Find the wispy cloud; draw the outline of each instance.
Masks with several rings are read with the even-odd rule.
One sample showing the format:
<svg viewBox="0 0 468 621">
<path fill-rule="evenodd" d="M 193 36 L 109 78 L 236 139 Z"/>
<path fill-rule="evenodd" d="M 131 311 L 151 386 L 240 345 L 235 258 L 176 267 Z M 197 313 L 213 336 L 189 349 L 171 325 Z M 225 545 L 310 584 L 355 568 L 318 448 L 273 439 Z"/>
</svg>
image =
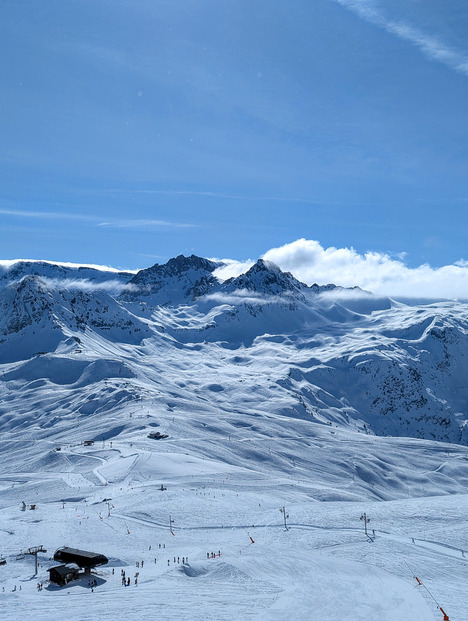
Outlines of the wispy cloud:
<svg viewBox="0 0 468 621">
<path fill-rule="evenodd" d="M 396 257 L 380 252 L 359 253 L 353 248 L 323 247 L 318 241 L 312 240 L 301 239 L 267 251 L 262 258 L 275 262 L 281 269 L 291 272 L 296 278 L 310 285 L 316 283 L 322 285 L 331 283 L 345 287 L 359 286 L 363 289 L 377 294 L 398 297 L 435 299 L 442 298 L 454 299 L 459 298 L 468 299 L 468 261 L 459 261 L 453 264 L 434 268 L 427 264 L 412 268 L 405 263 L 405 257 L 401 255 Z M 233 275 L 238 271 L 246 271 L 251 264 L 225 260 L 227 267 Z"/>
<path fill-rule="evenodd" d="M 29 210 L 0 208 L 0 215 L 10 216 L 20 218 L 29 218 L 44 219 L 48 220 L 53 219 L 70 220 L 79 221 L 96 222 L 96 217 L 90 216 L 83 214 L 62 212 Z"/>
<path fill-rule="evenodd" d="M 163 190 L 142 189 L 129 191 L 132 193 L 139 194 L 177 196 L 185 196 L 208 197 L 218 199 L 223 199 L 249 201 L 272 201 L 288 203 L 292 202 L 308 204 L 318 204 L 322 205 L 339 204 L 336 202 L 333 203 L 321 201 L 311 198 L 304 197 L 265 195 L 260 196 L 251 194 L 235 194 L 218 192 L 205 190 L 206 191 L 186 190 Z M 126 190 L 110 189 L 109 192 L 129 192 Z"/>
<path fill-rule="evenodd" d="M 468 76 L 468 54 L 464 51 L 449 45 L 436 35 L 427 33 L 416 27 L 402 20 L 396 21 L 386 17 L 380 6 L 373 0 L 332 0 L 335 2 L 352 11 L 365 20 L 380 27 L 417 47 L 428 59 L 442 63 L 454 70 Z"/>
<path fill-rule="evenodd" d="M 138 289 L 135 286 L 130 284 L 126 284 L 116 280 L 111 280 L 103 282 L 94 282 L 87 279 L 54 279 L 41 277 L 40 280 L 48 289 L 80 291 L 91 293 L 94 292 L 101 291 L 116 295 L 120 294 L 124 291 L 134 291 Z"/>
<path fill-rule="evenodd" d="M 165 257 L 162 255 L 153 254 L 149 253 L 132 253 L 134 256 L 146 258 L 154 260 L 164 261 Z"/>
<path fill-rule="evenodd" d="M 120 219 L 116 220 L 112 220 L 101 222 L 97 226 L 111 228 L 128 228 L 135 229 L 140 228 L 144 229 L 153 228 L 196 228 L 200 226 L 192 223 L 183 223 L 152 219 Z"/>
<path fill-rule="evenodd" d="M 200 298 L 198 302 L 214 302 L 217 304 L 225 304 L 235 306 L 246 304 L 258 305 L 259 304 L 266 304 L 285 303 L 289 304 L 291 300 L 288 297 L 286 293 L 284 296 L 276 295 L 268 295 L 245 289 L 240 289 L 229 293 L 221 292 L 206 295 Z"/>
<path fill-rule="evenodd" d="M 65 212 L 45 211 L 8 209 L 0 208 L 0 215 L 12 216 L 17 218 L 51 220 L 66 220 L 87 222 L 94 226 L 113 228 L 140 228 L 144 229 L 151 228 L 159 228 L 163 227 L 170 228 L 197 228 L 199 225 L 191 223 L 182 223 L 148 218 L 124 219 L 112 219 L 106 220 L 102 217 L 76 213 Z"/>
</svg>

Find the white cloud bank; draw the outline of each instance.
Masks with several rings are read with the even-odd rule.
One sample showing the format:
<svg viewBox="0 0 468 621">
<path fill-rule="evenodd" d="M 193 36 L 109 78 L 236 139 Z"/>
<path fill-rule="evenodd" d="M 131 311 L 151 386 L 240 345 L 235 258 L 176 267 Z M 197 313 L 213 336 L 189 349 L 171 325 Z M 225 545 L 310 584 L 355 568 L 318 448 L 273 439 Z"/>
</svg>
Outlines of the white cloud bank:
<svg viewBox="0 0 468 621">
<path fill-rule="evenodd" d="M 318 241 L 301 239 L 267 251 L 262 258 L 275 262 L 283 271 L 289 271 L 298 279 L 309 285 L 316 283 L 322 285 L 331 283 L 345 287 L 357 286 L 376 294 L 397 297 L 436 299 L 442 298 L 453 299 L 468 299 L 468 262 L 461 261 L 451 265 L 434 268 L 427 264 L 412 268 L 406 265 L 403 258 L 396 258 L 384 253 L 376 252 L 359 253 L 353 248 L 338 248 L 334 247 L 324 248 Z M 216 275 L 223 279 L 243 273 L 252 265 L 253 261 L 239 262 L 226 259 L 226 267 L 216 271 Z"/>
</svg>

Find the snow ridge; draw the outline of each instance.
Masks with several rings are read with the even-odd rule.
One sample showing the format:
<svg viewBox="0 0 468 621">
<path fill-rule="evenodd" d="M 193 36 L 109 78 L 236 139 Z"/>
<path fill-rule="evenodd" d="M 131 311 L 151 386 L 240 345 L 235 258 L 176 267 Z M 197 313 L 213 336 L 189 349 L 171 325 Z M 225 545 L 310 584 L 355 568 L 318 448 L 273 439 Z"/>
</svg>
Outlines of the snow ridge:
<svg viewBox="0 0 468 621">
<path fill-rule="evenodd" d="M 468 394 L 463 380 L 467 347 L 468 321 L 464 304 L 444 303 L 419 307 L 403 306 L 355 289 L 348 290 L 330 285 L 308 287 L 270 262 L 260 259 L 244 274 L 221 283 L 212 274 L 219 264 L 199 257 L 181 255 L 164 264 L 145 269 L 122 283 L 128 290 L 118 296 L 94 287 L 87 291 L 70 288 L 70 269 L 38 263 L 30 266 L 21 263 L 8 273 L 9 282 L 0 292 L 0 361 L 5 364 L 25 361 L 39 353 L 62 357 L 70 338 L 79 339 L 81 356 L 95 359 L 102 356 L 103 348 L 113 351 L 113 357 L 129 356 L 135 375 L 145 374 L 140 357 L 163 340 L 170 359 L 157 365 L 159 375 L 172 378 L 181 359 L 189 360 L 192 348 L 199 348 L 202 366 L 208 365 L 213 348 L 247 351 L 248 368 L 273 372 L 274 380 L 261 379 L 261 400 L 269 401 L 269 409 L 281 415 L 363 429 L 369 434 L 405 436 L 466 444 L 468 426 L 464 406 Z M 232 404 L 245 398 L 242 392 L 236 396 L 235 367 L 226 357 L 217 369 L 217 384 L 227 393 Z M 193 377 L 186 393 L 203 394 L 203 385 Z M 115 278 L 115 273 L 94 274 L 94 280 L 101 284 Z M 88 282 L 89 270 L 82 272 Z M 177 352 L 177 365 L 172 363 Z"/>
<path fill-rule="evenodd" d="M 93 615 L 107 620 L 123 613 L 129 621 L 172 616 L 188 621 L 215 619 L 305 619 L 313 613 L 332 621 L 370 619 L 426 621 L 438 612 L 433 601 L 411 585 L 413 566 L 456 621 L 467 619 L 468 597 L 456 586 L 464 582 L 468 474 L 466 360 L 468 348 L 468 311 L 459 302 L 409 306 L 359 290 L 323 285 L 308 287 L 269 262 L 259 260 L 246 274 L 221 283 L 212 275 L 218 264 L 198 257 L 180 257 L 134 275 L 74 273 L 48 265 L 10 271 L 0 290 L 0 501 L 3 574 L 2 610 L 6 619 L 17 618 L 26 605 L 37 620 L 79 619 L 93 597 Z M 63 588 L 47 583 L 53 550 L 64 544 L 105 554 L 111 561 L 95 572 L 97 585 L 92 588 L 86 576 Z M 48 585 L 36 593 L 29 557 L 18 552 L 38 543 L 45 543 L 37 581 Z M 119 574 L 123 570 L 139 583 L 123 588 Z M 367 537 L 363 531 L 360 515 L 373 516 Z"/>
</svg>

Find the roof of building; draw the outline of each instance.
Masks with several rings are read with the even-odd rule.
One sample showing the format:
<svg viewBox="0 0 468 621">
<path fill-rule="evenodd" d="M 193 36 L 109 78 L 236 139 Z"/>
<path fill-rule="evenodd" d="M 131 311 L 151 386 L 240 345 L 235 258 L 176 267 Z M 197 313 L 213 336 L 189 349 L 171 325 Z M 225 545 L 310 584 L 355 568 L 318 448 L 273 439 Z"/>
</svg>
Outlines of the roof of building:
<svg viewBox="0 0 468 621">
<path fill-rule="evenodd" d="M 56 560 L 71 563 L 75 563 L 80 567 L 94 567 L 98 565 L 108 564 L 108 558 L 102 554 L 82 550 L 68 547 L 63 547 L 56 550 L 54 554 L 54 560 Z"/>
</svg>

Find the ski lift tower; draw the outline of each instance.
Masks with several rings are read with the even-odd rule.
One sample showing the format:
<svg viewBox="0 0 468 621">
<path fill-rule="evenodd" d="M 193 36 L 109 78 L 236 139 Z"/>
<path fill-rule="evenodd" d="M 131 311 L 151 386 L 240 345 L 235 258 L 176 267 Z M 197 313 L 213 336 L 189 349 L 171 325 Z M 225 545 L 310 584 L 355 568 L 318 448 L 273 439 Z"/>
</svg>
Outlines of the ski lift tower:
<svg viewBox="0 0 468 621">
<path fill-rule="evenodd" d="M 29 555 L 34 555 L 35 559 L 35 575 L 37 575 L 38 571 L 38 563 L 37 556 L 39 552 L 47 552 L 47 550 L 43 548 L 42 544 L 41 546 L 37 546 L 29 548 L 26 552 L 22 554 Z"/>
</svg>

